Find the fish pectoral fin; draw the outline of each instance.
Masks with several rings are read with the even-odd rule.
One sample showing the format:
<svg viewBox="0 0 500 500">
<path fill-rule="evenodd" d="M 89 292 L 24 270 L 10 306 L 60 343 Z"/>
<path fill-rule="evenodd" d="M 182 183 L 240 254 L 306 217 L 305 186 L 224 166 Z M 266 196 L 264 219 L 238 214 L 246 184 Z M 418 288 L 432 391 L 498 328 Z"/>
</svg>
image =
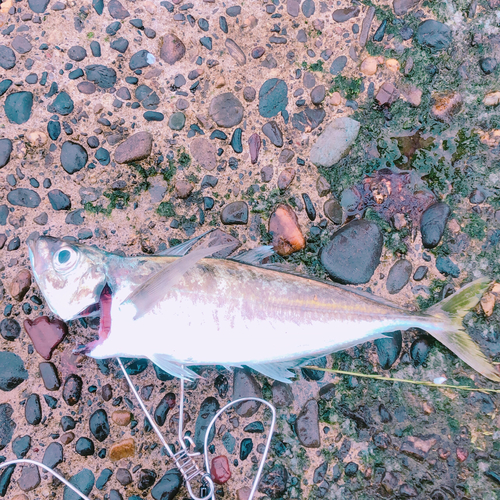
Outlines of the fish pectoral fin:
<svg viewBox="0 0 500 500">
<path fill-rule="evenodd" d="M 159 302 L 163 299 L 168 291 L 179 282 L 185 273 L 196 265 L 198 261 L 211 255 L 227 248 L 231 245 L 226 245 L 213 246 L 208 248 L 199 248 L 184 256 L 155 273 L 126 297 L 122 304 L 129 303 L 133 304 L 137 310 L 133 320 L 136 320 L 150 311 Z"/>
<path fill-rule="evenodd" d="M 185 242 L 157 253 L 154 255 L 163 256 L 169 256 L 173 257 L 174 256 L 181 257 L 187 254 L 192 247 L 201 239 L 208 234 L 215 230 L 214 228 L 200 235 Z"/>
<path fill-rule="evenodd" d="M 191 381 L 200 377 L 195 372 L 171 360 L 168 356 L 160 354 L 155 354 L 149 357 L 150 360 L 163 370 L 171 375 L 179 378 L 183 377 L 183 378 Z"/>
<path fill-rule="evenodd" d="M 275 252 L 272 246 L 268 245 L 263 245 L 249 250 L 229 259 L 234 261 L 246 264 L 255 265 L 260 265 L 265 258 L 272 256 Z"/>
</svg>

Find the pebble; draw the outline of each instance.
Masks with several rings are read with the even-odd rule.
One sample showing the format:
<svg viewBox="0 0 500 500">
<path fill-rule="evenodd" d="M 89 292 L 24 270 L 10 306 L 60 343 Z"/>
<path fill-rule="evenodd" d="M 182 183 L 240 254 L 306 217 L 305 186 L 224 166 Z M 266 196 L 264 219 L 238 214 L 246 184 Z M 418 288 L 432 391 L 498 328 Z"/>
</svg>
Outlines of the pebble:
<svg viewBox="0 0 500 500">
<path fill-rule="evenodd" d="M 286 256 L 305 248 L 305 240 L 298 222 L 298 218 L 292 208 L 287 205 L 281 204 L 276 207 L 269 220 L 269 232 L 273 238 L 272 242 L 273 248 L 279 255 Z"/>
<path fill-rule="evenodd" d="M 41 481 L 40 475 L 37 466 L 33 465 L 23 465 L 21 475 L 17 482 L 20 489 L 26 492 L 31 491 L 38 487 Z"/>
<path fill-rule="evenodd" d="M 31 447 L 31 437 L 28 435 L 24 436 L 19 436 L 14 439 L 12 443 L 12 450 L 18 459 L 25 457 L 29 451 Z"/>
<path fill-rule="evenodd" d="M 155 62 L 155 57 L 151 53 L 144 49 L 137 52 L 130 58 L 129 63 L 129 68 L 134 71 L 144 68 L 148 67 Z M 161 58 L 161 51 L 160 56 Z"/>
<path fill-rule="evenodd" d="M 8 392 L 14 389 L 24 381 L 28 379 L 28 373 L 25 368 L 23 360 L 16 354 L 6 351 L 0 351 L 0 365 L 2 369 L 0 372 L 0 390 Z"/>
<path fill-rule="evenodd" d="M 402 344 L 402 336 L 401 331 L 394 331 L 396 332 L 386 333 L 389 337 L 385 338 L 377 339 L 374 341 L 376 348 L 379 362 L 383 370 L 389 370 L 397 360 L 401 352 Z"/>
<path fill-rule="evenodd" d="M 119 145 L 116 149 L 114 158 L 116 162 L 121 164 L 138 161 L 147 158 L 151 153 L 153 138 L 149 132 L 141 131 L 143 132 L 138 132 L 132 135 Z"/>
<path fill-rule="evenodd" d="M 259 91 L 259 112 L 262 117 L 267 118 L 275 117 L 278 113 L 285 111 L 288 104 L 288 86 L 282 79 L 274 78 L 264 82 Z"/>
<path fill-rule="evenodd" d="M 88 65 L 85 69 L 86 76 L 88 80 L 94 83 L 99 87 L 103 89 L 110 89 L 115 85 L 117 76 L 115 70 L 107 67 L 103 65 Z"/>
<path fill-rule="evenodd" d="M 252 165 L 253 164 L 257 163 L 262 142 L 260 137 L 259 134 L 255 133 L 249 137 L 248 142 L 251 161 Z"/>
<path fill-rule="evenodd" d="M 71 207 L 71 203 L 70 199 L 66 194 L 56 188 L 55 190 L 52 190 L 47 194 L 52 207 L 55 210 L 69 210 Z"/>
<path fill-rule="evenodd" d="M 446 49 L 451 45 L 452 39 L 452 33 L 450 27 L 436 20 L 426 20 L 419 25 L 416 33 L 416 37 L 419 44 L 430 49 L 435 52 Z"/>
<path fill-rule="evenodd" d="M 463 99 L 461 93 L 447 93 L 449 94 L 439 95 L 434 98 L 434 103 L 431 109 L 432 116 L 438 120 L 446 122 L 451 120 L 461 109 L 463 104 Z"/>
<path fill-rule="evenodd" d="M 180 489 L 183 483 L 183 479 L 181 474 L 178 469 L 171 469 L 165 473 L 157 484 L 152 488 L 151 492 L 151 496 L 156 500 L 173 500 L 176 496 Z"/>
<path fill-rule="evenodd" d="M 89 422 L 90 431 L 96 439 L 100 442 L 102 442 L 109 436 L 110 430 L 107 414 L 105 410 L 99 409 L 94 412 L 91 416 Z"/>
<path fill-rule="evenodd" d="M 211 463 L 210 472 L 212 479 L 215 483 L 220 485 L 226 483 L 231 477 L 231 472 L 229 462 L 226 456 L 221 455 L 213 458 Z"/>
<path fill-rule="evenodd" d="M 330 167 L 339 161 L 346 153 L 349 148 L 355 141 L 359 131 L 360 123 L 348 117 L 342 117 L 334 120 L 328 124 L 311 149 L 310 156 L 311 162 L 320 167 Z"/>
<path fill-rule="evenodd" d="M 135 442 L 133 438 L 128 438 L 113 444 L 109 449 L 109 459 L 112 461 L 116 461 L 120 460 L 124 458 L 133 457 L 135 454 Z"/>
<path fill-rule="evenodd" d="M 393 5 L 394 13 L 398 16 L 402 16 L 406 15 L 409 11 L 410 10 L 417 6 L 420 2 L 420 0 L 395 0 L 393 1 Z"/>
<path fill-rule="evenodd" d="M 485 95 L 484 99 L 483 100 L 483 104 L 486 106 L 495 106 L 499 104 L 500 102 L 500 91 L 494 91 L 496 92 L 491 92 Z M 0 166 L 1 164 L 1 145 L 0 147 Z"/>
<path fill-rule="evenodd" d="M 16 340 L 19 336 L 21 331 L 21 327 L 19 323 L 13 318 L 4 318 L 0 323 L 0 333 L 5 340 L 12 341 Z"/>
<path fill-rule="evenodd" d="M 169 119 L 168 124 L 168 125 L 172 130 L 179 131 L 183 129 L 185 125 L 186 119 L 185 114 L 179 111 L 172 114 Z"/>
<path fill-rule="evenodd" d="M 10 139 L 0 139 L 0 168 L 4 167 L 9 162 L 11 153 L 12 153 L 12 143 Z"/>
<path fill-rule="evenodd" d="M 450 208 L 445 202 L 438 202 L 427 208 L 422 215 L 420 225 L 420 229 L 422 237 L 422 242 L 425 248 L 435 248 L 439 243 L 443 235 L 450 212 Z"/>
<path fill-rule="evenodd" d="M 61 164 L 64 169 L 67 173 L 72 174 L 79 171 L 86 166 L 88 158 L 88 154 L 84 147 L 77 143 L 71 141 L 67 141 L 62 144 L 60 158 Z"/>
<path fill-rule="evenodd" d="M 359 38 L 359 43 L 360 47 L 365 47 L 366 43 L 367 43 L 369 34 L 373 20 L 375 16 L 376 10 L 374 6 L 370 6 L 366 11 L 365 17 L 364 17 Z M 352 58 L 355 60 L 358 58 Z"/>
<path fill-rule="evenodd" d="M 333 280 L 345 284 L 360 284 L 368 282 L 379 264 L 383 245 L 383 237 L 378 227 L 375 223 L 364 220 L 356 220 L 347 224 L 335 233 L 329 243 L 321 251 L 321 262 Z"/>
<path fill-rule="evenodd" d="M 255 100 L 256 96 L 256 92 L 255 88 L 247 86 L 243 90 L 243 96 L 246 102 L 252 102 Z"/>
<path fill-rule="evenodd" d="M 72 430 L 76 427 L 76 423 L 74 419 L 72 417 L 68 416 L 63 416 L 60 423 L 63 430 L 64 431 Z"/>
<path fill-rule="evenodd" d="M 219 95 L 212 99 L 209 108 L 209 115 L 219 127 L 229 128 L 237 125 L 243 120 L 244 109 L 239 99 L 230 92 L 227 92 Z"/>
<path fill-rule="evenodd" d="M 460 275 L 460 268 L 448 257 L 443 257 L 441 256 L 436 259 L 436 267 L 440 273 L 446 276 L 451 276 L 457 279 Z"/>
<path fill-rule="evenodd" d="M 235 201 L 225 206 L 221 212 L 221 220 L 223 224 L 228 225 L 244 225 L 248 223 L 248 216 L 249 212 L 247 203 L 243 201 Z"/>
<path fill-rule="evenodd" d="M 230 56 L 236 61 L 239 66 L 242 66 L 246 64 L 246 58 L 245 54 L 236 42 L 230 38 L 226 38 L 225 45 L 228 50 Z"/>
<path fill-rule="evenodd" d="M 263 475 L 258 487 L 258 491 L 266 495 L 272 499 L 282 498 L 287 490 L 287 484 L 289 479 L 289 475 L 287 469 L 282 464 L 276 463 L 271 469 Z"/>
<path fill-rule="evenodd" d="M 284 191 L 288 188 L 295 178 L 296 172 L 294 168 L 289 167 L 289 168 L 284 169 L 280 174 L 278 178 L 277 185 L 280 190 L 280 191 Z"/>
<path fill-rule="evenodd" d="M 479 63 L 480 67 L 484 74 L 488 75 L 494 72 L 497 66 L 497 60 L 491 57 L 486 57 L 488 58 L 484 58 L 480 59 Z"/>
<path fill-rule="evenodd" d="M 105 486 L 111 477 L 112 476 L 112 472 L 110 469 L 106 468 L 101 471 L 101 472 L 95 484 L 98 490 L 102 490 Z"/>
<path fill-rule="evenodd" d="M 409 280 L 411 276 L 412 270 L 412 265 L 410 261 L 405 259 L 398 259 L 393 265 L 389 271 L 387 280 L 386 285 L 387 290 L 389 294 L 395 294 L 402 290 Z"/>
<path fill-rule="evenodd" d="M 175 407 L 175 395 L 172 393 L 167 393 L 161 400 L 155 410 L 154 414 L 154 418 L 157 425 L 162 426 L 165 424 L 167 417 L 168 413 L 171 409 Z"/>
<path fill-rule="evenodd" d="M 25 329 L 32 341 L 36 351 L 46 360 L 50 360 L 53 352 L 64 338 L 68 332 L 67 325 L 62 321 L 57 318 L 50 318 L 46 316 L 40 316 L 34 320 L 26 319 L 23 325 Z"/>
<path fill-rule="evenodd" d="M 11 48 L 4 45 L 0 45 L 0 65 L 4 70 L 8 70 L 13 69 L 16 63 L 16 56 L 14 52 Z"/>
<path fill-rule="evenodd" d="M 9 94 L 5 100 L 4 108 L 5 114 L 11 123 L 22 124 L 28 121 L 31 115 L 33 103 L 33 93 L 26 91 L 16 92 Z"/>
<path fill-rule="evenodd" d="M 132 483 L 133 479 L 130 473 L 127 469 L 123 468 L 119 468 L 116 472 L 116 478 L 119 483 L 123 486 L 126 486 Z"/>
<path fill-rule="evenodd" d="M 234 152 L 238 154 L 243 152 L 242 137 L 242 129 L 240 128 L 236 128 L 233 132 L 233 134 L 231 138 L 230 144 Z"/>
<path fill-rule="evenodd" d="M 11 282 L 9 289 L 10 293 L 14 299 L 20 302 L 23 300 L 26 294 L 29 290 L 31 285 L 32 280 L 31 273 L 28 269 L 21 269 L 15 276 Z"/>
<path fill-rule="evenodd" d="M 237 368 L 234 370 L 233 389 L 233 393 L 232 398 L 233 400 L 246 397 L 255 397 L 262 398 L 262 389 L 252 374 L 248 370 Z M 252 400 L 247 402 L 241 403 L 235 406 L 236 413 L 240 416 L 245 417 L 251 417 L 257 412 L 261 404 Z"/>
<path fill-rule="evenodd" d="M 76 405 L 79 401 L 81 397 L 81 392 L 83 384 L 82 380 L 79 375 L 74 374 L 70 374 L 65 381 L 62 395 L 64 400 L 68 406 L 72 406 Z"/>
<path fill-rule="evenodd" d="M 307 215 L 310 220 L 313 221 L 316 219 L 316 211 L 312 202 L 308 194 L 304 193 L 302 195 Z"/>
<path fill-rule="evenodd" d="M 77 441 L 75 445 L 75 452 L 82 456 L 86 457 L 94 455 L 95 451 L 95 447 L 93 441 L 88 438 L 84 437 L 80 437 Z"/>
<path fill-rule="evenodd" d="M 327 113 L 321 108 L 311 108 L 307 107 L 302 111 L 294 114 L 292 118 L 292 123 L 293 127 L 303 132 L 310 132 L 319 126 L 323 121 Z"/>
<path fill-rule="evenodd" d="M 335 76 L 336 75 L 340 74 L 345 67 L 347 63 L 347 57 L 345 56 L 338 56 L 332 63 L 330 69 L 330 73 Z"/>
<path fill-rule="evenodd" d="M 67 53 L 69 58 L 74 61 L 79 62 L 86 58 L 87 57 L 87 53 L 84 47 L 83 47 L 76 45 L 77 46 L 72 46 L 68 51 Z"/>
<path fill-rule="evenodd" d="M 426 361 L 431 348 L 431 340 L 429 336 L 421 336 L 414 340 L 410 348 L 410 355 L 414 366 L 417 367 L 423 365 Z"/>
<path fill-rule="evenodd" d="M 216 149 L 213 143 L 206 139 L 201 137 L 196 137 L 190 144 L 190 151 L 193 158 L 196 163 L 206 170 L 211 171 L 216 168 Z"/>
<path fill-rule="evenodd" d="M 0 450 L 3 450 L 11 441 L 16 427 L 16 423 L 11 418 L 13 414 L 13 410 L 10 404 L 6 403 L 2 403 L 0 406 Z M 0 377 L 0 384 L 4 383 L 3 382 L 1 376 Z M 2 385 L 0 385 L 0 389 L 4 390 L 6 389 L 2 389 Z"/>
<path fill-rule="evenodd" d="M 201 402 L 199 414 L 196 421 L 194 437 L 195 447 L 195 451 L 202 452 L 204 443 L 205 435 L 209 424 L 213 417 L 220 408 L 219 402 L 213 397 L 208 397 Z M 215 434 L 215 427 L 212 427 L 207 443 L 210 444 Z"/>
<path fill-rule="evenodd" d="M 319 86 L 314 87 L 311 92 L 310 94 L 311 102 L 315 105 L 319 105 L 324 101 L 326 94 L 326 89 L 324 85 L 317 85 Z"/>
<path fill-rule="evenodd" d="M 25 54 L 31 51 L 32 47 L 31 43 L 23 36 L 19 35 L 17 35 L 13 40 L 11 43 L 12 48 L 17 52 L 20 54 Z"/>
<path fill-rule="evenodd" d="M 56 442 L 53 442 L 49 444 L 44 453 L 42 463 L 48 467 L 53 468 L 58 467 L 56 466 L 62 463 L 64 459 L 63 448 L 61 444 Z"/>
<path fill-rule="evenodd" d="M 40 372 L 45 388 L 50 391 L 57 391 L 60 387 L 60 382 L 57 370 L 54 364 L 50 362 L 39 362 L 39 368 Z"/>
<path fill-rule="evenodd" d="M 303 407 L 295 422 L 295 432 L 301 444 L 307 448 L 319 448 L 321 444 L 321 441 L 319 429 L 319 414 L 318 405 L 315 400 L 309 400 Z"/>
<path fill-rule="evenodd" d="M 264 167 L 263 167 L 260 172 L 261 174 L 261 178 L 262 182 L 267 183 L 271 181 L 273 177 L 274 173 L 274 169 L 273 169 L 272 165 L 268 165 Z"/>
<path fill-rule="evenodd" d="M 262 128 L 263 133 L 265 134 L 274 146 L 279 147 L 283 147 L 283 136 L 281 131 L 277 123 L 273 120 L 265 124 Z"/>
<path fill-rule="evenodd" d="M 294 399 L 293 393 L 290 384 L 286 384 L 282 382 L 278 381 L 274 381 L 272 387 L 272 400 L 274 405 L 278 408 L 284 408 L 288 407 L 293 403 Z"/>
<path fill-rule="evenodd" d="M 25 409 L 25 417 L 28 424 L 35 426 L 41 422 L 42 418 L 42 410 L 38 394 L 31 394 L 28 398 L 26 402 Z"/>
<path fill-rule="evenodd" d="M 163 37 L 161 46 L 160 51 L 160 58 L 169 65 L 173 65 L 179 61 L 183 58 L 186 52 L 186 48 L 184 44 L 176 35 L 172 34 L 168 34 Z"/>
<path fill-rule="evenodd" d="M 333 20 L 338 23 L 342 23 L 347 21 L 352 18 L 358 16 L 360 12 L 359 6 L 352 6 L 344 8 L 338 9 L 333 12 L 332 16 Z"/>
<path fill-rule="evenodd" d="M 240 446 L 240 452 L 239 457 L 241 461 L 243 461 L 247 459 L 253 449 L 253 442 L 251 438 L 245 438 L 241 441 Z"/>
<path fill-rule="evenodd" d="M 69 482 L 85 495 L 89 495 L 93 488 L 95 481 L 94 475 L 91 470 L 85 468 L 70 478 Z M 64 488 L 63 500 L 80 500 L 80 496 L 74 492 L 66 486 Z"/>
</svg>

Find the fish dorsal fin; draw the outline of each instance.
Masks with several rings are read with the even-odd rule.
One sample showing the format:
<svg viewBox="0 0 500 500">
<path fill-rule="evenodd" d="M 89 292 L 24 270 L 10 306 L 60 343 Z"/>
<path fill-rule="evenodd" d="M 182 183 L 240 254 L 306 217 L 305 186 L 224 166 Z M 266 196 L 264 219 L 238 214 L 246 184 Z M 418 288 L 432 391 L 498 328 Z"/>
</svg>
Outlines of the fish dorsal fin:
<svg viewBox="0 0 500 500">
<path fill-rule="evenodd" d="M 296 376 L 291 370 L 306 365 L 318 357 L 318 355 L 313 355 L 292 360 L 270 363 L 255 363 L 247 364 L 248 367 L 263 374 L 268 377 L 285 383 L 293 383 L 290 379 Z"/>
<path fill-rule="evenodd" d="M 200 377 L 195 372 L 186 367 L 182 366 L 171 360 L 168 355 L 159 354 L 155 354 L 148 357 L 150 360 L 163 370 L 173 376 L 180 378 L 182 377 L 189 380 L 194 380 Z"/>
<path fill-rule="evenodd" d="M 234 261 L 246 264 L 255 265 L 261 265 L 263 259 L 271 256 L 275 253 L 273 247 L 269 245 L 264 245 L 249 250 L 229 259 Z"/>
<path fill-rule="evenodd" d="M 212 232 L 216 228 L 213 228 L 200 235 L 185 242 L 157 253 L 154 255 L 163 256 L 174 256 L 181 257 L 187 254 L 189 251 L 197 242 L 208 234 Z"/>
<path fill-rule="evenodd" d="M 198 248 L 190 253 L 180 258 L 152 275 L 142 284 L 126 297 L 122 304 L 131 303 L 136 307 L 135 321 L 147 313 L 159 302 L 163 299 L 168 291 L 180 281 L 183 276 L 187 271 L 195 266 L 198 261 L 211 255 L 219 251 L 226 249 L 229 245 L 219 245 L 206 248 Z"/>
</svg>

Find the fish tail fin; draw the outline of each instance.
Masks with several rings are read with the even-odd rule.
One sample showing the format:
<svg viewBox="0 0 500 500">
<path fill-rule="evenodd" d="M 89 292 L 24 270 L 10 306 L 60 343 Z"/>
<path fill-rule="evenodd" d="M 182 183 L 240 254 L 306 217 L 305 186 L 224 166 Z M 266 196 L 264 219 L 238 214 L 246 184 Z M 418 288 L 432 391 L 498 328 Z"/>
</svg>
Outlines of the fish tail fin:
<svg viewBox="0 0 500 500">
<path fill-rule="evenodd" d="M 440 302 L 424 311 L 439 320 L 442 328 L 431 331 L 433 336 L 458 356 L 470 366 L 487 378 L 496 382 L 500 382 L 500 373 L 483 354 L 479 347 L 463 328 L 462 322 L 465 315 L 478 304 L 483 294 L 491 286 L 491 281 L 487 278 L 479 278 L 463 287 L 459 290 Z"/>
</svg>

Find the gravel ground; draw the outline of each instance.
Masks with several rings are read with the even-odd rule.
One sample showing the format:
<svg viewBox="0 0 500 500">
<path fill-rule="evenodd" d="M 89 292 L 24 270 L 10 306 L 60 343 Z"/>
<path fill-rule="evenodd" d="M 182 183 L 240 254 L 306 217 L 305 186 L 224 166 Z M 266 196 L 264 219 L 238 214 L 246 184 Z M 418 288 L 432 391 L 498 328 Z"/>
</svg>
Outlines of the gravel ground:
<svg viewBox="0 0 500 500">
<path fill-rule="evenodd" d="M 47 234 L 126 255 L 154 254 L 213 228 L 218 241 L 231 243 L 233 255 L 269 243 L 277 250 L 272 259 L 309 276 L 335 281 L 375 294 L 413 311 L 430 307 L 476 277 L 500 278 L 500 113 L 498 0 L 388 1 L 251 0 L 246 2 L 119 0 L 0 0 L 0 256 L 3 308 L 0 326 L 0 461 L 24 457 L 49 463 L 93 498 L 111 500 L 187 498 L 186 491 L 113 360 L 98 362 L 72 351 L 97 335 L 98 320 L 63 322 L 54 317 L 31 275 L 26 241 Z M 236 396 L 259 395 L 277 406 L 278 421 L 257 498 L 400 499 L 500 499 L 500 425 L 497 394 L 425 387 L 301 369 L 290 386 L 247 370 L 203 367 L 198 380 L 186 386 L 187 429 L 199 449 L 209 417 Z M 474 387 L 497 388 L 423 331 L 412 329 L 317 360 L 317 367 Z M 249 404 L 232 410 L 218 423 L 209 453 L 219 498 L 246 500 L 269 431 L 270 411 Z M 177 449 L 179 381 L 145 361 L 128 361 L 128 371 L 167 439 Z M 10 499 L 76 498 L 62 486 L 34 467 L 0 468 L 0 496 Z M 493 285 L 463 323 L 492 362 L 500 361 L 498 285 Z"/>
</svg>

